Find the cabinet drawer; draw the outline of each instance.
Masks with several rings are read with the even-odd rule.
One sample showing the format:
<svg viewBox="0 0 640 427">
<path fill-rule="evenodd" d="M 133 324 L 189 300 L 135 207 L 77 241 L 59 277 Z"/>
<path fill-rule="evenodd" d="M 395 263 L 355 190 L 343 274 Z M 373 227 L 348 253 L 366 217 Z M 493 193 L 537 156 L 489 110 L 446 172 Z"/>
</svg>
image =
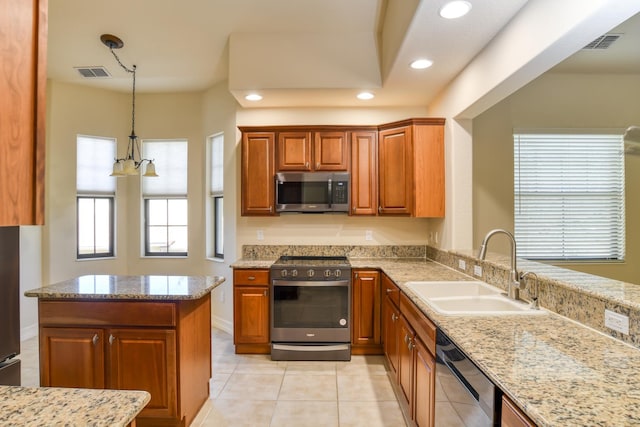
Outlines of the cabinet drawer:
<svg viewBox="0 0 640 427">
<path fill-rule="evenodd" d="M 400 311 L 407 319 L 419 337 L 424 343 L 429 351 L 435 356 L 436 326 L 421 312 L 418 309 L 413 303 L 405 294 L 400 294 Z"/>
<path fill-rule="evenodd" d="M 151 326 L 172 327 L 176 326 L 176 303 L 172 302 L 117 301 L 58 301 L 39 300 L 39 315 L 41 326 L 63 325 L 94 326 L 115 326 L 119 325 L 126 326 Z"/>
<path fill-rule="evenodd" d="M 234 285 L 269 285 L 269 270 L 257 269 L 235 269 L 234 272 Z"/>
<path fill-rule="evenodd" d="M 383 297 L 388 296 L 396 306 L 400 306 L 400 290 L 387 275 L 383 273 L 381 279 L 382 289 L 382 293 Z"/>
</svg>

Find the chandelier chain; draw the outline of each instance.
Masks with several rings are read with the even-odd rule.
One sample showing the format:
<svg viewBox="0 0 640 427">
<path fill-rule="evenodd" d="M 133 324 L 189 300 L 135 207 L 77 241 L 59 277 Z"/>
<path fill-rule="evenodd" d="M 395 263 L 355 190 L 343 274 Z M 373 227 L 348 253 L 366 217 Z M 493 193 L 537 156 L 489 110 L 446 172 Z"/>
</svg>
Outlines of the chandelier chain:
<svg viewBox="0 0 640 427">
<path fill-rule="evenodd" d="M 132 122 L 131 137 L 136 138 L 135 131 L 135 104 L 136 72 L 136 65 L 134 64 L 131 69 L 127 67 L 123 64 L 118 56 L 113 49 L 110 45 L 110 50 L 119 65 L 127 72 L 133 74 L 132 95 Z"/>
</svg>

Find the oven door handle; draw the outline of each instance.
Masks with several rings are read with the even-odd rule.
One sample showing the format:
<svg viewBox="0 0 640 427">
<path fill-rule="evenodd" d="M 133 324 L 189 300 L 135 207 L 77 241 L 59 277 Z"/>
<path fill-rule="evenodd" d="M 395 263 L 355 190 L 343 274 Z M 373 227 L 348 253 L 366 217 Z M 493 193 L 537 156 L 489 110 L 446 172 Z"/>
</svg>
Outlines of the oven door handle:
<svg viewBox="0 0 640 427">
<path fill-rule="evenodd" d="M 289 286 L 312 287 L 329 287 L 342 286 L 349 287 L 349 280 L 325 281 L 313 281 L 291 280 L 272 280 L 272 286 Z"/>
</svg>

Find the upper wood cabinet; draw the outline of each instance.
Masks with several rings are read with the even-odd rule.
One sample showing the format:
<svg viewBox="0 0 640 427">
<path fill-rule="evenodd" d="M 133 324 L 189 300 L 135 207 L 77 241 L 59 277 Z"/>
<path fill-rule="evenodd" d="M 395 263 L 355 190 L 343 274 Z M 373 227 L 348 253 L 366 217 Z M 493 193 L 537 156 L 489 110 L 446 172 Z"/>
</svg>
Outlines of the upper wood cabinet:
<svg viewBox="0 0 640 427">
<path fill-rule="evenodd" d="M 277 171 L 347 171 L 349 166 L 348 161 L 348 143 L 346 131 L 298 130 L 278 131 L 277 154 Z"/>
<path fill-rule="evenodd" d="M 378 204 L 378 187 L 377 164 L 378 155 L 377 136 L 377 131 L 355 131 L 350 133 L 351 151 L 351 204 L 350 215 L 376 215 Z"/>
<path fill-rule="evenodd" d="M 44 224 L 44 175 L 45 153 L 45 115 L 47 20 L 48 0 L 0 1 L 0 25 L 3 35 L 0 39 L 0 61 L 2 68 L 0 79 L 0 168 L 0 199 L 2 203 L 0 210 L 0 226 Z"/>
<path fill-rule="evenodd" d="M 420 217 L 444 217 L 444 119 L 434 118 L 412 119 L 380 126 L 379 143 L 379 215 L 400 215 Z"/>
<path fill-rule="evenodd" d="M 271 132 L 243 132 L 242 140 L 241 169 L 241 215 L 275 215 L 274 201 L 274 148 L 275 134 Z"/>
</svg>

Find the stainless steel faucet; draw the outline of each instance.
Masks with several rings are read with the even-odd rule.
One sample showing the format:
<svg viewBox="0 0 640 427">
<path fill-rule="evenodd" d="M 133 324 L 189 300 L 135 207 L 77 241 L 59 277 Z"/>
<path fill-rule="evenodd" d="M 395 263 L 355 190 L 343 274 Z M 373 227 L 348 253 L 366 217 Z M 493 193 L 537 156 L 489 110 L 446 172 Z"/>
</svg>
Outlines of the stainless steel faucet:
<svg viewBox="0 0 640 427">
<path fill-rule="evenodd" d="M 484 260 L 487 252 L 487 244 L 491 237 L 497 234 L 504 234 L 509 238 L 511 245 L 511 264 L 510 275 L 507 294 L 510 299 L 519 300 L 519 290 L 521 285 L 516 265 L 516 243 L 514 235 L 505 229 L 494 229 L 487 233 L 482 242 L 478 255 L 478 259 Z"/>
</svg>

